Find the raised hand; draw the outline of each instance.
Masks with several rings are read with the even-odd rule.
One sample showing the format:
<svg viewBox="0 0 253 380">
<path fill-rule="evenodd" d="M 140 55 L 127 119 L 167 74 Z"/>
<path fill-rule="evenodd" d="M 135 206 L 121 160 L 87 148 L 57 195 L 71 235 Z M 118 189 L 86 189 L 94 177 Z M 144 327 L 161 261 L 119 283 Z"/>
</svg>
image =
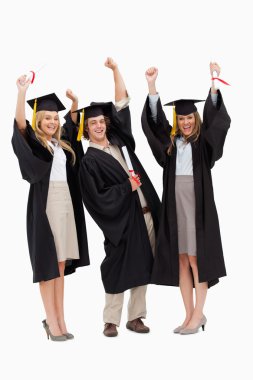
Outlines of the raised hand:
<svg viewBox="0 0 253 380">
<path fill-rule="evenodd" d="M 108 57 L 105 62 L 104 64 L 106 67 L 112 69 L 110 70 L 115 70 L 117 67 L 117 63 L 112 59 L 114 58 Z"/>
<path fill-rule="evenodd" d="M 212 78 L 213 76 L 214 70 L 217 74 L 217 77 L 219 77 L 221 69 L 219 65 L 217 64 L 219 63 L 214 62 L 210 62 L 210 73 Z"/>
<path fill-rule="evenodd" d="M 67 89 L 66 92 L 66 96 L 71 100 L 73 101 L 71 102 L 78 102 L 78 98 L 77 95 L 75 95 L 71 89 Z"/>
<path fill-rule="evenodd" d="M 19 92 L 20 91 L 26 92 L 31 82 L 30 80 L 26 81 L 26 75 L 23 75 L 19 77 L 16 82 Z"/>
<path fill-rule="evenodd" d="M 158 75 L 158 69 L 155 67 L 150 67 L 150 68 L 146 70 L 145 75 L 146 79 L 149 84 L 154 84 Z"/>
<path fill-rule="evenodd" d="M 158 69 L 155 67 L 150 67 L 150 68 L 146 70 L 145 75 L 146 79 L 148 84 L 149 92 L 150 95 L 154 95 L 157 94 L 156 85 L 156 79 L 158 75 Z"/>
</svg>

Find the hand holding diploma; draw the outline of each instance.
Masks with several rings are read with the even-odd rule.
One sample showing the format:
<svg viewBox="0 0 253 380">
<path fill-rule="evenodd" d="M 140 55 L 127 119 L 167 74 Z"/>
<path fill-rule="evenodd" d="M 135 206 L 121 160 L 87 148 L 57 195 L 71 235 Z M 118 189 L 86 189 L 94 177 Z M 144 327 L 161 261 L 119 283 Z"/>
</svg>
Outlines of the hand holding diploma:
<svg viewBox="0 0 253 380">
<path fill-rule="evenodd" d="M 229 83 L 228 83 L 223 80 L 219 78 L 221 69 L 220 70 L 220 66 L 215 62 L 210 62 L 210 70 L 212 83 L 212 87 L 215 93 L 219 88 L 219 84 L 222 83 L 226 85 L 229 85 Z"/>
</svg>

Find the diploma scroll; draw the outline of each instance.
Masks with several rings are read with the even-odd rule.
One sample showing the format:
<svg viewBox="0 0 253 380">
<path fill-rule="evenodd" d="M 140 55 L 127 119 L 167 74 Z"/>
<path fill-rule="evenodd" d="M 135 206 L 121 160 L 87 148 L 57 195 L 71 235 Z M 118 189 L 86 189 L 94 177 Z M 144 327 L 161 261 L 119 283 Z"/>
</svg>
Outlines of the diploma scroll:
<svg viewBox="0 0 253 380">
<path fill-rule="evenodd" d="M 26 75 L 26 81 L 27 83 L 30 79 L 32 85 L 35 79 L 35 74 L 36 74 L 44 68 L 45 64 L 43 65 L 38 69 L 35 71 L 30 70 Z"/>
<path fill-rule="evenodd" d="M 129 172 L 131 176 L 138 184 L 140 183 L 136 177 L 130 157 L 126 146 L 123 146 L 122 149 L 124 156 Z"/>
</svg>

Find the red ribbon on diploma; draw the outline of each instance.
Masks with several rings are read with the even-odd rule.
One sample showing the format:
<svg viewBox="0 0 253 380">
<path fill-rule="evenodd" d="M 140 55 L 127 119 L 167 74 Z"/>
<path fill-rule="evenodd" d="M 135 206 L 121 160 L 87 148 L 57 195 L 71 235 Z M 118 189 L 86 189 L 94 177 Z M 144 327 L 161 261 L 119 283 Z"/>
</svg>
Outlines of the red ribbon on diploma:
<svg viewBox="0 0 253 380">
<path fill-rule="evenodd" d="M 34 81 L 35 77 L 35 72 L 33 71 L 31 71 L 32 75 L 31 81 L 31 85 Z"/>
<path fill-rule="evenodd" d="M 221 82 L 226 85 L 229 85 L 230 87 L 230 84 L 221 79 L 217 77 L 213 77 L 210 79 L 215 80 L 217 80 Z"/>
</svg>

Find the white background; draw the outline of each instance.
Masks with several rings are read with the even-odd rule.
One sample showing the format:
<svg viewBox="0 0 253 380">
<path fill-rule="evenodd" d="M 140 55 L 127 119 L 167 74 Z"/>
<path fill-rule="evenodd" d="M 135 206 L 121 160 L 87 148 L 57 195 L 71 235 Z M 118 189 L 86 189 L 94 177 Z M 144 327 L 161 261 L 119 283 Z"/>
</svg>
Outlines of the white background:
<svg viewBox="0 0 253 380">
<path fill-rule="evenodd" d="M 1 148 L 1 272 L 0 276 L 1 304 L 0 346 L 2 350 L 0 372 L 2 379 L 75 379 L 156 379 L 191 379 L 252 378 L 252 312 L 250 308 L 252 301 L 252 188 L 249 182 L 252 175 L 252 33 L 250 1 L 148 1 L 52 1 L 45 0 L 39 2 L 24 0 L 1 3 L 1 125 L 2 141 Z M 71 102 L 65 98 L 65 89 L 70 88 L 78 94 L 80 106 L 88 105 L 90 101 L 111 101 L 114 95 L 112 73 L 102 65 L 107 56 L 112 56 L 118 63 L 131 96 L 132 125 L 137 145 L 137 153 L 154 184 L 160 197 L 162 193 L 161 177 L 162 171 L 153 158 L 141 129 L 140 118 L 147 91 L 144 71 L 153 64 L 159 68 L 157 85 L 163 103 L 181 97 L 206 98 L 210 85 L 209 62 L 212 58 L 221 64 L 221 77 L 231 83 L 231 87 L 221 86 L 225 103 L 232 120 L 225 146 L 223 159 L 217 162 L 213 171 L 215 198 L 220 221 L 224 252 L 228 275 L 209 291 L 205 311 L 208 321 L 205 332 L 190 336 L 173 335 L 172 330 L 184 319 L 184 310 L 178 288 L 149 286 L 147 297 L 148 314 L 147 323 L 151 328 L 151 333 L 143 336 L 129 332 L 125 327 L 127 319 L 125 306 L 118 338 L 110 339 L 103 336 L 102 312 L 104 303 L 104 292 L 100 277 L 100 264 L 104 256 L 102 234 L 86 212 L 91 266 L 79 269 L 75 274 L 66 278 L 66 318 L 70 332 L 75 333 L 75 340 L 61 344 L 47 341 L 41 322 L 44 316 L 38 285 L 33 283 L 26 238 L 26 207 L 29 185 L 21 179 L 18 164 L 10 143 L 17 91 L 15 82 L 19 75 L 46 64 L 27 93 L 28 99 L 55 91 L 68 108 Z M 31 120 L 31 110 L 27 107 L 27 118 Z"/>
</svg>

